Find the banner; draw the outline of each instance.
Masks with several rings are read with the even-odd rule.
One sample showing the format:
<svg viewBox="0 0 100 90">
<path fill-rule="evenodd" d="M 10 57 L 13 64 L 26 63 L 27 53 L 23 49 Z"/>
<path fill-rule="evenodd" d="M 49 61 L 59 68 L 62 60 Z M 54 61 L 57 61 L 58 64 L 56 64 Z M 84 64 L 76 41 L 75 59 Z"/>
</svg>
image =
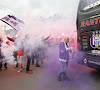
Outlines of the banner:
<svg viewBox="0 0 100 90">
<path fill-rule="evenodd" d="M 0 19 L 2 21 L 9 25 L 13 28 L 18 31 L 23 27 L 24 27 L 24 22 L 21 20 L 15 17 L 15 16 L 8 15 Z"/>
</svg>

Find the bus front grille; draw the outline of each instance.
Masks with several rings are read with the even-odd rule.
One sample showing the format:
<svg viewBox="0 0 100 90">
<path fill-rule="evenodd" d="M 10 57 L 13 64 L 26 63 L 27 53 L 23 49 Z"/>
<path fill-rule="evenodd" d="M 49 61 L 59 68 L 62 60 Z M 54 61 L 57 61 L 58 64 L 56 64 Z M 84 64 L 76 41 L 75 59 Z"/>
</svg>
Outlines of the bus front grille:
<svg viewBox="0 0 100 90">
<path fill-rule="evenodd" d="M 87 37 L 86 36 L 82 36 L 82 46 L 83 50 L 89 49 L 88 48 L 88 44 Z"/>
<path fill-rule="evenodd" d="M 85 55 L 87 56 L 85 56 L 88 60 L 98 62 L 100 62 L 100 55 L 87 54 Z"/>
</svg>

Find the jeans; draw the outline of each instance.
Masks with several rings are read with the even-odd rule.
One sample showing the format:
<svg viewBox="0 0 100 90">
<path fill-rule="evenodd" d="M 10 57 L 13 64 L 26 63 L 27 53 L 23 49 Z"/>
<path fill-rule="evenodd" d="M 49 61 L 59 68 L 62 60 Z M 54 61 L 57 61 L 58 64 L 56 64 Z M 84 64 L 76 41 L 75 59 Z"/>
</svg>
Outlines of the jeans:
<svg viewBox="0 0 100 90">
<path fill-rule="evenodd" d="M 19 65 L 18 66 L 17 55 L 18 55 L 17 51 L 15 51 L 13 57 L 14 55 L 15 60 L 17 63 L 16 64 L 17 69 Z"/>
<path fill-rule="evenodd" d="M 37 57 L 36 65 L 38 65 L 39 64 L 40 54 L 37 54 L 36 59 Z"/>
<path fill-rule="evenodd" d="M 61 60 L 62 67 L 58 75 L 59 78 L 61 78 L 61 75 L 64 75 L 64 78 L 66 78 L 66 70 L 68 65 L 68 61 L 66 62 L 62 62 Z"/>
<path fill-rule="evenodd" d="M 5 61 L 4 66 L 6 69 L 7 67 L 7 63 Z"/>
<path fill-rule="evenodd" d="M 2 67 L 2 60 L 0 60 L 0 71 Z"/>
<path fill-rule="evenodd" d="M 20 67 L 19 66 L 18 61 L 16 64 L 16 68 Z"/>
<path fill-rule="evenodd" d="M 0 60 L 0 70 L 1 70 L 3 65 L 2 64 L 2 60 Z M 7 68 L 7 62 L 5 60 L 4 67 Z"/>
<path fill-rule="evenodd" d="M 27 62 L 26 71 L 29 71 L 31 59 L 31 56 L 27 56 Z"/>
<path fill-rule="evenodd" d="M 31 56 L 32 62 L 32 66 L 34 63 L 34 54 L 32 54 Z"/>
</svg>

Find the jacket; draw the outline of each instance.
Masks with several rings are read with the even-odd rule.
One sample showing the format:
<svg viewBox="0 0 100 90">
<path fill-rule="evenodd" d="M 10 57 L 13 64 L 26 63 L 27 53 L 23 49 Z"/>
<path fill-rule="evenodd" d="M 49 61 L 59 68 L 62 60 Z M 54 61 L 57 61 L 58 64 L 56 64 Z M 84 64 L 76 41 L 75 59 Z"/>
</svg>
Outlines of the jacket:
<svg viewBox="0 0 100 90">
<path fill-rule="evenodd" d="M 68 47 L 65 42 L 61 42 L 59 48 L 59 59 L 60 61 L 67 62 L 69 59 L 69 52 Z"/>
</svg>

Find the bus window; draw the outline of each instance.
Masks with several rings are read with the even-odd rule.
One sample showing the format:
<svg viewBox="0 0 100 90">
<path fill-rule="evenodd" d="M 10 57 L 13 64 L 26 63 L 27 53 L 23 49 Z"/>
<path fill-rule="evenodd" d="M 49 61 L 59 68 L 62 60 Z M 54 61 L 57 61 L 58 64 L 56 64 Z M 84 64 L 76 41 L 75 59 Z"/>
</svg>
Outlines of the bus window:
<svg viewBox="0 0 100 90">
<path fill-rule="evenodd" d="M 93 5 L 96 6 L 100 4 L 100 0 L 80 0 L 80 11 L 82 12 L 82 11 L 85 11 L 90 9 L 93 8 Z M 95 4 L 95 5 L 94 4 Z"/>
</svg>

